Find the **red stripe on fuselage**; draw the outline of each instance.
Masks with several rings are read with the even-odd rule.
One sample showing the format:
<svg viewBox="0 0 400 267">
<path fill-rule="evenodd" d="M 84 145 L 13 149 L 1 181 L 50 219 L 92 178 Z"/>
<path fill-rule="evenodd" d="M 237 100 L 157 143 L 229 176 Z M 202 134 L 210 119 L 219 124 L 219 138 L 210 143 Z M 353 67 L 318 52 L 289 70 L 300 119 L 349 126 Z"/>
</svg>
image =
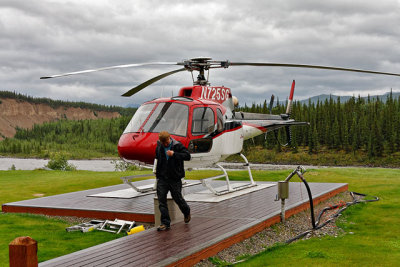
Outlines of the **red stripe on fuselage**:
<svg viewBox="0 0 400 267">
<path fill-rule="evenodd" d="M 213 137 L 213 139 L 220 136 L 221 135 L 225 133 L 235 131 L 243 127 L 241 126 L 243 125 L 237 127 L 232 129 L 226 130 L 220 133 Z"/>
<path fill-rule="evenodd" d="M 256 128 L 263 132 L 267 132 L 268 130 L 268 129 L 262 126 L 250 123 L 244 122 L 243 124 L 251 127 Z"/>
</svg>

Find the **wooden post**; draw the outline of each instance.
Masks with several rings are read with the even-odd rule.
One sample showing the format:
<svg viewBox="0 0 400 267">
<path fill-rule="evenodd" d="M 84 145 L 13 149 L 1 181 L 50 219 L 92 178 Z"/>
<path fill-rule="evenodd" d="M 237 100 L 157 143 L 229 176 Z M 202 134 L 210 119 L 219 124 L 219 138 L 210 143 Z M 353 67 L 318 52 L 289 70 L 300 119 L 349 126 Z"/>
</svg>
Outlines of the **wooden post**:
<svg viewBox="0 0 400 267">
<path fill-rule="evenodd" d="M 37 248 L 37 242 L 28 236 L 24 237 L 18 237 L 12 241 L 9 245 L 9 267 L 38 267 Z"/>
</svg>

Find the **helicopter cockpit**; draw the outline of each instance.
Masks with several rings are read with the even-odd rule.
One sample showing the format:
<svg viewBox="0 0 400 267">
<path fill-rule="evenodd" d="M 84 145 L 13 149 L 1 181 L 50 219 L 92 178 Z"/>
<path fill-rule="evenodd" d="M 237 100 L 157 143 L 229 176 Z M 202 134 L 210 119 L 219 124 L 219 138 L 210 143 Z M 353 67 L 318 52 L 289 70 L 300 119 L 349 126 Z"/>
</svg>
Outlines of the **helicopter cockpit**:
<svg viewBox="0 0 400 267">
<path fill-rule="evenodd" d="M 139 159 L 144 162 L 151 163 L 154 159 L 154 153 L 158 138 L 158 133 L 162 131 L 167 131 L 177 140 L 187 147 L 191 154 L 198 154 L 210 152 L 214 145 L 213 137 L 224 131 L 224 117 L 222 111 L 223 107 L 206 100 L 199 101 L 186 97 L 176 96 L 178 97 L 159 99 L 147 102 L 140 106 L 125 129 L 123 134 L 120 139 L 118 147 L 120 156 L 126 159 Z"/>
</svg>

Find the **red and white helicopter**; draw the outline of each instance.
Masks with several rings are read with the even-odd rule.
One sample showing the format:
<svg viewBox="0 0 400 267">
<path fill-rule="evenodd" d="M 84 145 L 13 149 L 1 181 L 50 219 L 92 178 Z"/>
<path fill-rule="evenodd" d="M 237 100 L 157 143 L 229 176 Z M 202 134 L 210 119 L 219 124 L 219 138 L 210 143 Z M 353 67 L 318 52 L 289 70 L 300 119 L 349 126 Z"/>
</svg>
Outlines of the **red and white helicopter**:
<svg viewBox="0 0 400 267">
<path fill-rule="evenodd" d="M 231 66 L 257 66 L 307 68 L 358 72 L 400 76 L 400 74 L 370 71 L 366 70 L 310 65 L 275 63 L 258 63 L 219 61 L 215 61 L 207 57 L 201 57 L 179 62 L 162 62 L 122 65 L 90 70 L 81 71 L 43 77 L 40 79 L 45 79 L 119 68 L 137 67 L 149 65 L 179 65 L 184 67 L 179 69 L 161 74 L 131 89 L 121 96 L 131 96 L 155 82 L 170 75 L 186 70 L 192 73 L 193 85 L 181 88 L 178 95 L 170 98 L 159 98 L 143 103 L 136 112 L 120 138 L 118 145 L 118 151 L 121 158 L 127 162 L 153 164 L 155 157 L 155 151 L 159 131 L 168 131 L 172 137 L 186 146 L 191 154 L 191 160 L 185 163 L 186 169 L 217 165 L 225 174 L 203 179 L 203 185 L 207 186 L 213 193 L 218 195 L 257 185 L 252 177 L 248 161 L 241 152 L 244 140 L 284 127 L 286 128 L 289 144 L 290 142 L 290 126 L 301 125 L 307 125 L 307 122 L 298 122 L 290 118 L 294 89 L 295 85 L 293 81 L 287 106 L 286 113 L 278 115 L 253 113 L 235 112 L 235 107 L 238 103 L 236 98 L 232 94 L 231 89 L 223 86 L 210 86 L 208 79 L 210 69 L 217 68 L 227 68 Z M 228 175 L 223 167 L 217 163 L 234 154 L 240 154 L 244 161 L 249 173 L 250 183 L 237 187 L 231 186 Z M 217 191 L 209 184 L 210 180 L 226 177 L 227 189 L 222 191 Z M 199 71 L 196 81 L 193 77 L 193 71 Z M 271 110 L 273 100 L 272 96 L 270 106 Z M 207 78 L 204 76 L 207 70 Z"/>
</svg>

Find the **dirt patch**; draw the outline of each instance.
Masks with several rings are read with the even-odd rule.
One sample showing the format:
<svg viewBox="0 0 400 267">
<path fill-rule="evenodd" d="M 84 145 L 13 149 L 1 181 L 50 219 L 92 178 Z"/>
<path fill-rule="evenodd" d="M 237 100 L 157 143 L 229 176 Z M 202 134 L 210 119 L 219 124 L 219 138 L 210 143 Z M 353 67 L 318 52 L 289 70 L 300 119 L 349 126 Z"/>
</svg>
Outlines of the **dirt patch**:
<svg viewBox="0 0 400 267">
<path fill-rule="evenodd" d="M 54 121 L 62 119 L 77 120 L 91 119 L 108 118 L 113 118 L 120 117 L 119 112 L 94 111 L 89 109 L 85 109 L 72 107 L 59 107 L 55 109 L 45 104 L 37 104 L 24 101 L 20 101 L 13 99 L 3 98 L 5 99 L 1 99 L 0 120 L 0 141 L 5 137 L 13 137 L 16 132 L 16 127 L 29 129 L 33 127 L 34 124 L 42 124 L 46 122 Z"/>
</svg>

